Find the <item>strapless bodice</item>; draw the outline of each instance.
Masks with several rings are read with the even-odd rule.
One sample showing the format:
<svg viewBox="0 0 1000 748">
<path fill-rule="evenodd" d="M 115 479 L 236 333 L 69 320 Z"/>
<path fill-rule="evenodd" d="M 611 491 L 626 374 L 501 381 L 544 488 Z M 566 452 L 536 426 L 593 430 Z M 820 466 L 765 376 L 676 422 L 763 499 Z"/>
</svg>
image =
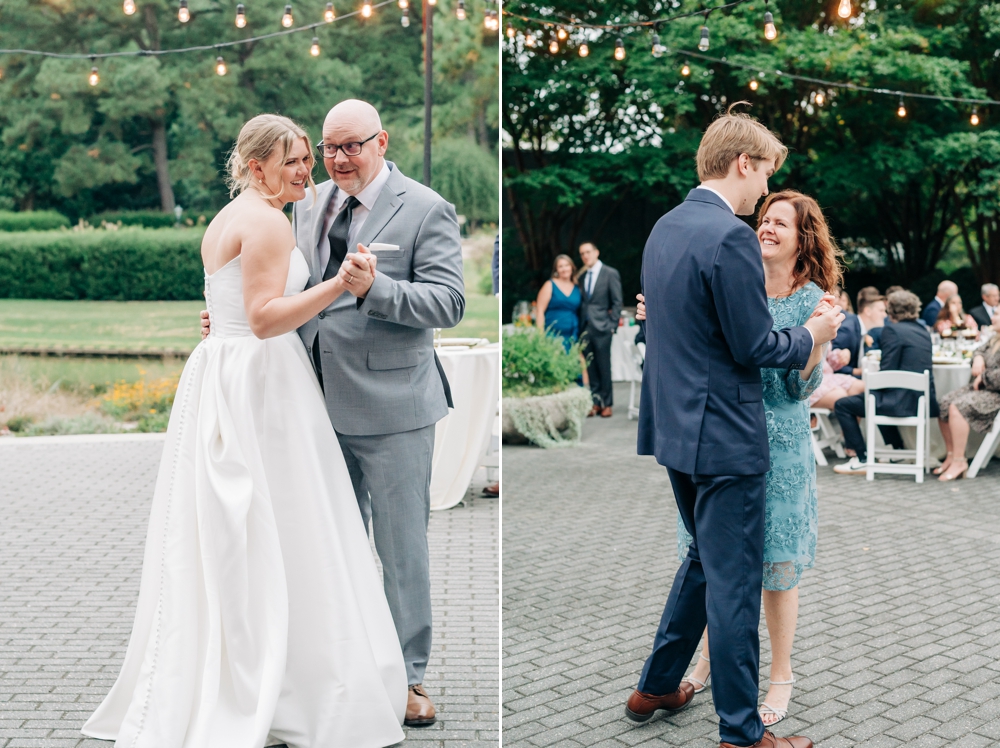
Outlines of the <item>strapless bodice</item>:
<svg viewBox="0 0 1000 748">
<path fill-rule="evenodd" d="M 253 334 L 246 316 L 243 295 L 241 258 L 239 255 L 212 274 L 205 273 L 205 295 L 210 321 L 211 337 L 226 338 L 252 336 Z M 291 252 L 288 274 L 283 295 L 287 297 L 301 292 L 305 287 L 310 277 L 308 265 L 302 252 L 296 246 Z"/>
</svg>

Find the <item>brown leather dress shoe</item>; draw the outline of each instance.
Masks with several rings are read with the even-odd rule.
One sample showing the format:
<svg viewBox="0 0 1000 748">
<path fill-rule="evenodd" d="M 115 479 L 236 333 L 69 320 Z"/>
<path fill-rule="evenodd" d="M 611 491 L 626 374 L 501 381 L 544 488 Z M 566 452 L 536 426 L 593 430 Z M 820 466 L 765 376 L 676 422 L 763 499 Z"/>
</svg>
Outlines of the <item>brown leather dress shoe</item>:
<svg viewBox="0 0 1000 748">
<path fill-rule="evenodd" d="M 602 417 L 607 418 L 612 416 L 612 408 L 609 406 L 602 408 L 600 415 Z"/>
<path fill-rule="evenodd" d="M 626 716 L 633 721 L 642 723 L 652 718 L 657 710 L 664 710 L 670 712 L 676 712 L 688 706 L 694 695 L 694 687 L 690 682 L 682 681 L 676 691 L 670 694 L 660 696 L 648 694 L 636 690 L 630 695 L 625 708 Z"/>
<path fill-rule="evenodd" d="M 601 411 L 601 407 L 595 404 L 588 413 L 586 417 L 591 417 L 599 415 Z"/>
<path fill-rule="evenodd" d="M 403 724 L 410 727 L 422 727 L 431 725 L 436 722 L 436 711 L 432 702 L 421 684 L 409 685 L 408 700 Z"/>
<path fill-rule="evenodd" d="M 813 748 L 813 742 L 808 738 L 799 736 L 795 736 L 786 738 L 778 737 L 769 731 L 765 730 L 762 739 L 748 748 Z M 719 748 L 741 748 L 730 743 L 721 742 Z"/>
</svg>

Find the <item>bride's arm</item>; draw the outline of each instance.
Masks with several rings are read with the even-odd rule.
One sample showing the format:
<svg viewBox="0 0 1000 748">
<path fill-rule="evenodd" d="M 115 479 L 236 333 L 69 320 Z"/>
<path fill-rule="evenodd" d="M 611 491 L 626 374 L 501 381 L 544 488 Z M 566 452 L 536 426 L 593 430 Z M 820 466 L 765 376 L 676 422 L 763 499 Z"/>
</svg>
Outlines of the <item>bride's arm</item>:
<svg viewBox="0 0 1000 748">
<path fill-rule="evenodd" d="M 293 296 L 283 297 L 288 274 L 291 250 L 295 244 L 290 224 L 283 214 L 277 211 L 267 211 L 251 229 L 244 232 L 241 248 L 244 304 L 248 322 L 255 336 L 262 339 L 273 337 L 295 330 L 327 307 L 344 292 L 345 288 L 339 275 Z"/>
</svg>

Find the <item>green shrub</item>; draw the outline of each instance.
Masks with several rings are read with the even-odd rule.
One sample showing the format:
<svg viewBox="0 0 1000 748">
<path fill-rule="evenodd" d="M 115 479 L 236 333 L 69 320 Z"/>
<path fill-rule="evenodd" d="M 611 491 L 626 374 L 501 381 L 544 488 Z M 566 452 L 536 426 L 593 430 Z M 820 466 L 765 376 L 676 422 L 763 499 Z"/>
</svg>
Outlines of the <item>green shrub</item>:
<svg viewBox="0 0 1000 748">
<path fill-rule="evenodd" d="M 137 226 L 147 228 L 170 228 L 175 226 L 176 220 L 174 214 L 151 210 L 141 210 L 137 211 L 129 211 L 107 212 L 96 215 L 87 220 L 93 227 L 99 227 L 104 222 L 111 224 L 121 223 L 122 226 Z"/>
<path fill-rule="evenodd" d="M 21 432 L 28 428 L 33 422 L 33 418 L 29 416 L 17 416 L 10 419 L 6 424 L 8 429 L 12 432 L 16 433 Z"/>
<path fill-rule="evenodd" d="M 0 238 L 0 298 L 120 300 L 195 300 L 203 297 L 204 273 L 199 249 L 204 229 L 155 229 L 129 228 L 115 231 L 100 230 L 11 233 Z"/>
<path fill-rule="evenodd" d="M 63 435 L 86 434 L 119 433 L 123 431 L 122 427 L 112 420 L 93 413 L 88 413 L 77 417 L 66 417 L 54 416 L 47 419 L 41 423 L 32 425 L 24 431 L 23 436 Z"/>
<path fill-rule="evenodd" d="M 504 397 L 523 397 L 559 393 L 573 386 L 581 375 L 580 345 L 574 343 L 567 352 L 561 338 L 543 334 L 534 327 L 518 329 L 515 334 L 504 337 L 502 348 L 502 383 Z"/>
<path fill-rule="evenodd" d="M 61 228 L 69 228 L 71 224 L 68 218 L 53 210 L 31 211 L 18 212 L 0 211 L 0 232 L 46 231 Z"/>
</svg>

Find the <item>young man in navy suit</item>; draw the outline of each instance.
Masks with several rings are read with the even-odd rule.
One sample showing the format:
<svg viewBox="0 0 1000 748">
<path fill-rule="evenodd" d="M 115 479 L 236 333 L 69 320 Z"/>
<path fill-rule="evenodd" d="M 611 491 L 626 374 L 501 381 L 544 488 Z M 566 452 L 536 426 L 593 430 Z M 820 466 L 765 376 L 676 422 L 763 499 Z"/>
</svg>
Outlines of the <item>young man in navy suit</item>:
<svg viewBox="0 0 1000 748">
<path fill-rule="evenodd" d="M 720 747 L 812 748 L 808 737 L 778 738 L 765 729 L 758 713 L 759 622 L 763 567 L 765 476 L 770 463 L 759 367 L 807 369 L 820 363 L 821 345 L 833 339 L 843 318 L 833 297 L 825 297 L 807 325 L 775 332 L 767 304 L 760 246 L 754 230 L 736 216 L 753 214 L 758 200 L 767 194 L 767 179 L 782 163 L 788 150 L 760 122 L 731 110 L 707 128 L 696 157 L 701 186 L 691 191 L 685 201 L 656 222 L 643 254 L 642 285 L 647 297 L 646 348 L 638 438 L 638 454 L 651 454 L 666 467 L 682 520 L 694 540 L 674 580 L 649 657 L 626 708 L 627 717 L 643 723 L 659 709 L 671 711 L 685 707 L 693 697 L 693 685 L 681 681 L 707 623 L 712 646 L 714 703 L 720 719 Z"/>
</svg>

